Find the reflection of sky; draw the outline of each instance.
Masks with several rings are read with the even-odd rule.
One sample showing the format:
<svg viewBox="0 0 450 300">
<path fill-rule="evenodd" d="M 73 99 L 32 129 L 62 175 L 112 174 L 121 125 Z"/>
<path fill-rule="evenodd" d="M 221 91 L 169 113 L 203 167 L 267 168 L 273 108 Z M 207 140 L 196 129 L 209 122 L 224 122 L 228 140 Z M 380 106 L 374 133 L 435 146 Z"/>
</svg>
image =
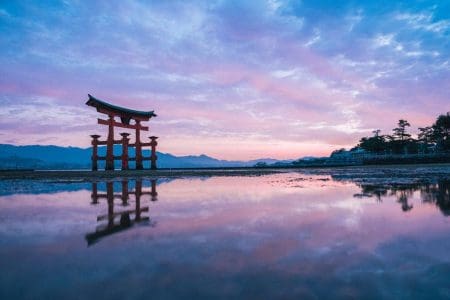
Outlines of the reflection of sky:
<svg viewBox="0 0 450 300">
<path fill-rule="evenodd" d="M 0 98 L 0 142 L 24 144 L 32 143 L 89 146 L 88 133 L 99 133 L 95 121 L 96 113 L 83 105 L 88 93 L 124 106 L 146 110 L 155 109 L 159 116 L 152 123 L 153 132 L 161 137 L 160 150 L 177 154 L 206 154 L 229 159 L 246 159 L 267 156 L 293 158 L 308 154 L 318 155 L 327 154 L 333 149 L 354 144 L 360 137 L 379 127 L 387 134 L 400 118 L 407 118 L 415 128 L 429 125 L 439 113 L 445 113 L 448 107 L 450 10 L 449 1 L 385 1 L 381 4 L 375 1 L 199 1 L 151 1 L 126 0 L 114 5 L 104 1 L 40 1 L 36 2 L 2 1 L 0 5 Z"/>
<path fill-rule="evenodd" d="M 65 295 L 65 288 L 76 289 L 78 296 L 144 296 L 139 293 L 150 293 L 155 297 L 177 298 L 181 296 L 201 298 L 242 296 L 246 298 L 291 295 L 325 298 L 330 293 L 337 297 L 378 298 L 397 298 L 407 295 L 419 296 L 422 292 L 436 296 L 449 292 L 446 280 L 450 274 L 448 252 L 450 246 L 448 239 L 449 222 L 434 205 L 422 203 L 418 192 L 414 192 L 409 201 L 415 208 L 405 214 L 394 196 L 386 196 L 381 203 L 374 198 L 353 198 L 361 190 L 349 182 L 335 182 L 324 176 L 314 176 L 289 173 L 275 175 L 248 177 L 214 177 L 206 179 L 177 179 L 157 186 L 158 202 L 149 202 L 150 196 L 143 196 L 140 206 L 150 206 L 148 215 L 156 224 L 155 228 L 142 224 L 107 237 L 88 248 L 83 236 L 98 227 L 97 216 L 107 213 L 106 199 L 101 199 L 99 205 L 91 206 L 90 191 L 84 190 L 33 195 L 27 194 L 0 196 L 0 267 L 10 272 L 0 274 L 1 290 L 7 291 L 7 295 L 42 296 Z M 121 211 L 120 199 L 115 200 L 115 211 Z M 415 282 L 415 289 L 412 293 L 406 286 L 411 282 Z M 132 199 L 127 209 L 134 207 Z"/>
</svg>

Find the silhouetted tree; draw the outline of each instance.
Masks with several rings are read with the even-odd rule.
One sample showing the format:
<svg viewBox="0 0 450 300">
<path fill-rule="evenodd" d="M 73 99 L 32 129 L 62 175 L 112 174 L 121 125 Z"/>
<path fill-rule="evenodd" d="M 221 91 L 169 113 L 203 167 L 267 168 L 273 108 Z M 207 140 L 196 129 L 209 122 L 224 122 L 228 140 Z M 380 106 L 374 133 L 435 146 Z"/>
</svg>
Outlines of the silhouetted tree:
<svg viewBox="0 0 450 300">
<path fill-rule="evenodd" d="M 417 139 L 412 138 L 410 133 L 407 132 L 407 128 L 411 126 L 407 120 L 401 118 L 398 122 L 397 127 L 392 130 L 394 134 L 390 135 L 380 135 L 381 129 L 372 130 L 373 135 L 372 137 L 365 137 L 361 138 L 357 146 L 351 149 L 352 152 L 359 148 L 365 150 L 366 152 L 379 154 L 382 153 L 392 154 L 409 153 L 427 153 L 431 151 L 439 152 L 444 151 L 450 151 L 450 111 L 448 113 L 444 115 L 440 115 L 432 126 L 422 127 L 419 128 L 418 137 Z M 338 150 L 332 153 L 335 155 L 339 154 L 342 150 Z M 441 158 L 437 158 L 438 161 L 446 158 L 443 155 Z M 419 159 L 425 159 L 425 156 Z"/>
<path fill-rule="evenodd" d="M 428 152 L 428 149 L 429 145 L 433 143 L 434 139 L 434 131 L 432 127 L 430 126 L 426 126 L 428 127 L 419 127 L 418 141 L 420 144 L 420 148 L 422 153 L 424 153 Z"/>
<path fill-rule="evenodd" d="M 377 129 L 371 132 L 374 133 L 374 137 L 378 137 L 380 132 L 382 131 L 379 129 Z"/>
<path fill-rule="evenodd" d="M 406 120 L 402 119 L 400 119 L 398 123 L 398 127 L 394 128 L 393 130 L 393 134 L 390 138 L 390 142 L 389 143 L 390 147 L 393 152 L 398 153 L 407 152 L 407 144 L 412 136 L 410 134 L 406 132 L 406 127 L 410 127 L 410 123 Z"/>
<path fill-rule="evenodd" d="M 342 149 L 335 150 L 332 152 L 330 156 L 333 156 L 347 152 L 346 151 L 346 149 L 344 148 L 340 148 Z"/>
<path fill-rule="evenodd" d="M 365 150 L 365 151 L 373 153 L 380 153 L 384 152 L 385 149 L 386 151 L 386 141 L 384 136 L 379 136 L 380 130 L 378 129 L 373 131 L 374 135 L 373 137 L 363 137 L 360 141 L 358 146 Z"/>
<path fill-rule="evenodd" d="M 450 113 L 445 114 L 447 115 L 440 115 L 432 126 L 434 134 L 434 137 L 437 143 L 438 149 L 446 151 L 450 150 Z"/>
<path fill-rule="evenodd" d="M 410 127 L 411 126 L 409 122 L 406 120 L 400 119 L 398 123 L 398 127 L 393 129 L 393 136 L 399 140 L 403 142 L 410 138 L 412 136 L 406 132 L 406 127 Z"/>
</svg>

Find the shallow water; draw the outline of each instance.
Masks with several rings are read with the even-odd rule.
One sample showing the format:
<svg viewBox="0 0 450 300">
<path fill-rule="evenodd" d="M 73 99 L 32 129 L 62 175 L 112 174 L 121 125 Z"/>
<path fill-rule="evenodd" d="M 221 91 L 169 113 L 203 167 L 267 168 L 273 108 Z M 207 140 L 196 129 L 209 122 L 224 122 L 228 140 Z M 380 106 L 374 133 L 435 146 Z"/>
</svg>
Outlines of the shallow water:
<svg viewBox="0 0 450 300">
<path fill-rule="evenodd" d="M 327 175 L 308 175 L 297 173 L 283 173 L 273 175 L 249 177 L 221 177 L 117 181 L 91 183 L 85 182 L 62 183 L 30 181 L 3 181 L 0 202 L 0 299 L 63 298 L 68 299 L 103 298 L 118 299 L 141 298 L 164 299 L 227 299 L 234 298 L 257 299 L 287 298 L 300 299 L 412 299 L 450 299 L 450 217 L 450 181 L 443 180 L 430 184 L 413 184 L 398 186 L 376 186 L 335 179 Z"/>
</svg>

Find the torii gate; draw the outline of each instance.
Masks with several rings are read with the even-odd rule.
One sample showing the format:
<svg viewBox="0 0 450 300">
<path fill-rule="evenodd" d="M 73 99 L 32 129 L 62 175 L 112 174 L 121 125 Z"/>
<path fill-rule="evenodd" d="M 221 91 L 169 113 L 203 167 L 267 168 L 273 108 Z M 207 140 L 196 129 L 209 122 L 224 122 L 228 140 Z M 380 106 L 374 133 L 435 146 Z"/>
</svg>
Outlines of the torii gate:
<svg viewBox="0 0 450 300">
<path fill-rule="evenodd" d="M 151 169 L 157 169 L 156 162 L 157 158 L 156 154 L 157 136 L 150 136 L 150 142 L 146 143 L 142 143 L 140 139 L 140 132 L 149 130 L 148 126 L 142 126 L 141 122 L 149 121 L 150 118 L 158 116 L 152 111 L 137 111 L 113 105 L 98 99 L 88 94 L 89 98 L 85 105 L 91 106 L 96 108 L 98 112 L 108 115 L 108 120 L 98 119 L 98 124 L 104 125 L 108 125 L 108 135 L 106 141 L 99 141 L 100 135 L 91 135 L 92 139 L 92 147 L 93 151 L 92 158 L 92 171 L 98 170 L 98 160 L 106 160 L 105 170 L 114 170 L 114 160 L 122 160 L 122 170 L 129 170 L 128 162 L 134 160 L 136 164 L 136 169 L 143 169 L 143 160 L 151 160 Z M 122 140 L 114 140 L 114 127 L 126 128 L 135 130 L 135 143 L 129 143 L 129 133 L 120 133 Z M 122 154 L 119 156 L 114 156 L 113 151 L 114 144 L 122 144 Z M 151 157 L 143 157 L 141 148 L 146 146 L 151 146 Z M 107 145 L 106 156 L 98 156 L 98 145 Z M 128 147 L 135 147 L 135 157 L 128 157 Z M 120 118 L 120 121 L 116 120 L 116 117 Z"/>
</svg>

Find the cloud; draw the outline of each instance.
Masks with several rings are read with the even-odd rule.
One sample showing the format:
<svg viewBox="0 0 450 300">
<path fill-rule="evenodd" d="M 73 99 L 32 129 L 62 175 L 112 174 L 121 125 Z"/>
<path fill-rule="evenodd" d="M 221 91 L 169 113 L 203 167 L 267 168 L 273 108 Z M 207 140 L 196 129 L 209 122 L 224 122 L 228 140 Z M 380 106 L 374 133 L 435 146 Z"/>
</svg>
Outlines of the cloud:
<svg viewBox="0 0 450 300">
<path fill-rule="evenodd" d="M 0 4 L 0 29 L 3 34 L 0 40 L 0 103 L 3 107 L 0 125 L 0 142 L 11 141 L 11 135 L 20 144 L 43 142 L 65 145 L 89 146 L 89 133 L 103 131 L 95 125 L 96 113 L 84 105 L 87 93 L 117 104 L 143 110 L 156 110 L 159 116 L 150 122 L 152 133 L 161 137 L 161 150 L 179 154 L 209 154 L 224 158 L 255 158 L 259 155 L 285 158 L 313 154 L 322 155 L 336 147 L 349 147 L 377 127 L 388 132 L 400 117 L 406 118 L 415 126 L 429 125 L 438 114 L 448 110 L 448 87 L 450 82 L 449 11 L 444 3 L 399 1 L 376 5 L 370 1 L 348 1 L 331 4 L 327 1 L 178 1 L 146 2 L 125 0 L 113 5 L 108 2 L 54 2 L 26 3 L 12 2 Z"/>
</svg>

